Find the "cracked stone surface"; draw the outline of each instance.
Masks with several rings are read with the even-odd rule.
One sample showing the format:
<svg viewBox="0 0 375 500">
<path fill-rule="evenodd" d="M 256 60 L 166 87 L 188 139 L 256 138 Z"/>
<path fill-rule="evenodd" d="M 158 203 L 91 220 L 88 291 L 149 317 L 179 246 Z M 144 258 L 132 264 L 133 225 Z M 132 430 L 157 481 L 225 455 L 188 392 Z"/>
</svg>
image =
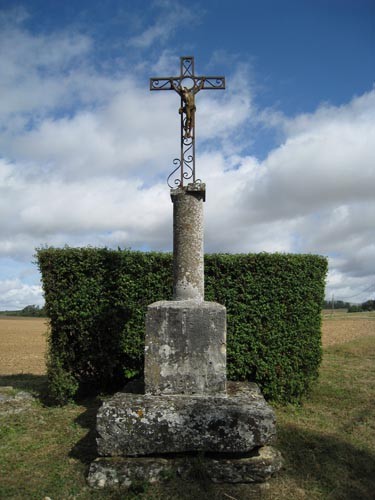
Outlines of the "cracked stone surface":
<svg viewBox="0 0 375 500">
<path fill-rule="evenodd" d="M 119 393 L 104 403 L 97 414 L 98 450 L 99 456 L 138 456 L 165 453 L 175 453 L 199 451 L 228 453 L 244 453 L 270 443 L 276 432 L 274 411 L 266 402 L 256 384 L 230 383 L 228 396 L 198 396 L 164 395 L 159 396 Z"/>
<path fill-rule="evenodd" d="M 187 480 L 195 478 L 198 474 L 207 478 L 216 483 L 250 483 L 265 482 L 282 467 L 282 460 L 281 455 L 274 447 L 267 446 L 256 449 L 246 457 L 212 457 L 204 456 L 170 457 L 164 458 L 160 457 L 120 458 L 98 458 L 91 464 L 88 477 L 89 486 L 96 488 L 113 487 L 127 488 L 135 481 L 145 481 L 153 483 L 165 480 L 171 477 L 180 477 Z"/>
</svg>

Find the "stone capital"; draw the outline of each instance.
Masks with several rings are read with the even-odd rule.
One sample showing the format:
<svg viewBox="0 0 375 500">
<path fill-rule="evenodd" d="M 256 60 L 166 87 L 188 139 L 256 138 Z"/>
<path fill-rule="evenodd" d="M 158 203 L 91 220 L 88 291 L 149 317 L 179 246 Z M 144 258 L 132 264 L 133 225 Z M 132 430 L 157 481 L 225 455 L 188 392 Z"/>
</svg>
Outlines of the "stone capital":
<svg viewBox="0 0 375 500">
<path fill-rule="evenodd" d="M 180 186 L 176 188 L 171 188 L 170 193 L 171 199 L 173 203 L 178 197 L 186 194 L 190 194 L 200 199 L 203 199 L 203 202 L 205 202 L 206 192 L 206 187 L 205 183 L 196 182 L 194 183 L 190 183 L 185 186 Z"/>
</svg>

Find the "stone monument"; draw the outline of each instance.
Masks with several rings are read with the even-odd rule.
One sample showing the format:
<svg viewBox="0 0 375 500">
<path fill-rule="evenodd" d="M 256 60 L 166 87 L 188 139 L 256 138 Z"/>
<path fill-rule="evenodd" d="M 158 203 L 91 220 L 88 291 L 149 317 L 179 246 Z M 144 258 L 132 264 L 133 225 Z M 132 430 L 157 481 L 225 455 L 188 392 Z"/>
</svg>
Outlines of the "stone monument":
<svg viewBox="0 0 375 500">
<path fill-rule="evenodd" d="M 128 487 L 136 480 L 157 481 L 173 473 L 187 479 L 196 466 L 197 455 L 207 477 L 216 482 L 263 482 L 281 467 L 281 455 L 269 445 L 275 436 L 275 416 L 255 383 L 226 383 L 226 311 L 225 306 L 204 300 L 203 206 L 205 199 L 205 184 L 195 178 L 195 95 L 202 89 L 225 89 L 225 77 L 207 77 L 194 75 L 194 57 L 181 57 L 180 75 L 176 77 L 154 78 L 150 80 L 151 90 L 174 90 L 180 95 L 181 135 L 181 156 L 173 162 L 177 166 L 168 179 L 173 205 L 173 261 L 174 265 L 173 300 L 156 302 L 148 306 L 146 325 L 144 379 L 145 389 L 143 394 L 135 393 L 126 388 L 104 403 L 97 414 L 98 450 L 100 457 L 91 464 L 88 480 L 92 487 L 116 486 Z M 170 184 L 174 174 L 177 178 Z"/>
</svg>

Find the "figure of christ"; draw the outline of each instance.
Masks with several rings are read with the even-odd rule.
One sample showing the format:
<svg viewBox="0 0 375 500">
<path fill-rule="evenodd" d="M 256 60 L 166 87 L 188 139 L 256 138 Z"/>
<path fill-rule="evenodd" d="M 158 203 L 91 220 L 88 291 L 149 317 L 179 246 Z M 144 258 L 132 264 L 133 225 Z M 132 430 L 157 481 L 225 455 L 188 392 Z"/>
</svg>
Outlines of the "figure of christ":
<svg viewBox="0 0 375 500">
<path fill-rule="evenodd" d="M 196 106 L 195 105 L 195 95 L 203 86 L 203 79 L 199 85 L 195 85 L 191 90 L 186 87 L 180 87 L 177 91 L 181 97 L 183 104 L 179 109 L 179 114 L 185 114 L 184 127 L 184 138 L 192 138 L 192 130 L 194 129 L 195 117 Z"/>
</svg>

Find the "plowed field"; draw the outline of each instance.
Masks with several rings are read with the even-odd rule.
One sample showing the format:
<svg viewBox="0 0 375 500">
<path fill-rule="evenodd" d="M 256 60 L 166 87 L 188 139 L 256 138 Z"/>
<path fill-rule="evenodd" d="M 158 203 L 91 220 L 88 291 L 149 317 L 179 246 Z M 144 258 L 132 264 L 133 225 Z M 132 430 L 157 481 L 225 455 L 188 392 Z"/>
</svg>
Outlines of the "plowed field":
<svg viewBox="0 0 375 500">
<path fill-rule="evenodd" d="M 47 320 L 43 318 L 0 317 L 0 375 L 10 375 L 24 373 L 39 375 L 45 373 L 45 356 L 46 344 Z M 359 313 L 349 314 L 345 312 L 323 312 L 322 340 L 324 346 L 347 342 L 363 336 L 375 336 L 375 313 Z"/>
<path fill-rule="evenodd" d="M 25 373 L 39 375 L 45 373 L 45 357 L 46 343 L 47 321 L 45 318 L 0 317 L 0 375 L 11 375 Z"/>
<path fill-rule="evenodd" d="M 360 337 L 369 336 L 375 336 L 375 312 L 366 313 L 349 313 L 337 311 L 332 313 L 324 312 L 323 314 L 322 331 L 322 342 L 324 347 L 336 344 L 345 343 Z"/>
</svg>

